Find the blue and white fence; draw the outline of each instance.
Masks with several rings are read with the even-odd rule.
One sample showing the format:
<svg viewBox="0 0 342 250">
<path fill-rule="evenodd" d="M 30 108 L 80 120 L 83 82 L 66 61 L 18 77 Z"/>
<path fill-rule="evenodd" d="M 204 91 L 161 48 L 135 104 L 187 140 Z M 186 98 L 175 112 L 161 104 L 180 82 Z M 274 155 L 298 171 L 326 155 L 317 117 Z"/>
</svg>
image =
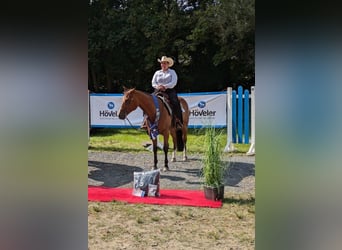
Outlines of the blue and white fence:
<svg viewBox="0 0 342 250">
<path fill-rule="evenodd" d="M 251 144 L 249 149 L 247 155 L 255 155 L 255 88 L 253 85 L 251 88 L 251 94 L 247 89 L 243 91 L 242 86 L 239 86 L 237 91 L 231 88 L 227 88 L 227 143 L 225 148 L 225 152 L 229 152 L 234 151 L 234 143 L 238 143 Z"/>
<path fill-rule="evenodd" d="M 227 127 L 227 143 L 225 149 L 226 152 L 234 151 L 234 143 L 238 143 L 251 144 L 250 148 L 247 154 L 251 155 L 255 154 L 255 98 L 254 87 L 251 88 L 251 93 L 239 86 L 236 92 L 229 87 L 227 91 L 219 92 L 179 93 L 178 95 L 183 97 L 188 103 L 190 109 L 189 128 L 198 128 L 210 125 L 220 128 Z M 129 122 L 118 119 L 118 112 L 121 106 L 122 94 L 99 94 L 91 93 L 89 96 L 89 120 L 91 128 L 121 128 L 140 127 L 143 120 L 143 111 L 139 108 L 134 111 L 128 116 Z"/>
</svg>

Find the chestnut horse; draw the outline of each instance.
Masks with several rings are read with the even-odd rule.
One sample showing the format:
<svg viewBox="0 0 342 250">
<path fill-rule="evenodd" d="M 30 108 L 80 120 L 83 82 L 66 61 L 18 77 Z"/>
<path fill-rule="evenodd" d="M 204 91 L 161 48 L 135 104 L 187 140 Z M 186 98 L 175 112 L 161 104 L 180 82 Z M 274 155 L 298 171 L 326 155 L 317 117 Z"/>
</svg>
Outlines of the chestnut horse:
<svg viewBox="0 0 342 250">
<path fill-rule="evenodd" d="M 175 127 L 172 124 L 172 118 L 163 103 L 158 97 L 154 99 L 153 95 L 134 89 L 128 89 L 124 88 L 124 93 L 121 107 L 119 111 L 119 119 L 126 119 L 128 114 L 135 110 L 139 106 L 146 115 L 149 123 L 153 125 L 147 127 L 147 131 L 152 141 L 154 158 L 154 162 L 153 169 L 157 169 L 157 139 L 153 126 L 157 127 L 157 134 L 161 134 L 163 137 L 163 150 L 165 155 L 164 166 L 164 171 L 169 171 L 168 162 L 168 157 L 167 157 L 169 146 L 169 135 L 171 135 L 173 142 L 173 148 L 172 161 L 176 161 L 176 150 L 183 151 L 183 160 L 187 161 L 186 148 L 188 126 L 190 111 L 187 102 L 182 97 L 178 97 L 182 107 L 183 123 L 182 129 L 176 131 Z M 156 104 L 159 109 L 159 120 L 158 118 L 157 109 Z"/>
</svg>

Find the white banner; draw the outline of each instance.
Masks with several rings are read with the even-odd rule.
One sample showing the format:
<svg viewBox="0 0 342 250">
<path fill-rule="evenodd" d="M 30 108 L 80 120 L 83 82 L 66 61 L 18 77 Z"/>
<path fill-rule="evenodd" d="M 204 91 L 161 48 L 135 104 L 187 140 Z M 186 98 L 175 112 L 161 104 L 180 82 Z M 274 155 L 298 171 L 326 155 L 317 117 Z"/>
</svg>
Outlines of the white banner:
<svg viewBox="0 0 342 250">
<path fill-rule="evenodd" d="M 142 109 L 138 108 L 127 116 L 128 120 L 122 120 L 118 118 L 118 116 L 122 101 L 122 94 L 90 94 L 90 103 L 91 127 L 115 127 L 117 128 L 132 127 L 128 121 L 129 120 L 135 128 L 141 125 L 143 120 L 143 114 Z"/>
<path fill-rule="evenodd" d="M 218 127 L 226 127 L 226 92 L 213 92 L 211 93 L 199 93 L 183 94 L 179 94 L 179 96 L 182 96 L 188 103 L 190 111 L 189 128 L 201 127 L 211 125 Z"/>
<path fill-rule="evenodd" d="M 226 92 L 209 92 L 207 93 L 197 93 L 185 94 L 179 93 L 178 95 L 184 98 L 188 103 L 190 110 L 189 128 L 204 127 L 202 126 L 213 125 L 216 127 L 227 127 L 226 120 Z M 117 117 L 121 106 L 122 94 L 90 94 L 90 117 L 91 127 L 114 127 L 118 128 L 131 127 L 131 124 L 135 127 L 140 127 L 143 121 L 143 111 L 139 108 L 128 115 L 128 120 L 132 123 L 130 124 L 127 120 L 121 120 Z"/>
</svg>

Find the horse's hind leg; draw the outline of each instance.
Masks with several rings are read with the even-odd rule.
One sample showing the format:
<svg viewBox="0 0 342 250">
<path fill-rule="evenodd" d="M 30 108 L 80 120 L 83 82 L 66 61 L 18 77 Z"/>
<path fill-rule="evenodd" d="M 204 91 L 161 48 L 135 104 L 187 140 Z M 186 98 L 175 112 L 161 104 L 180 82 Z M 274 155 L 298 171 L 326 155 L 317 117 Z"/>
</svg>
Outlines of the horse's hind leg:
<svg viewBox="0 0 342 250">
<path fill-rule="evenodd" d="M 184 145 L 183 156 L 183 161 L 187 161 L 188 158 L 187 157 L 186 144 Z"/>
<path fill-rule="evenodd" d="M 183 130 L 183 140 L 184 144 L 183 155 L 183 161 L 187 161 L 188 157 L 187 159 L 187 150 L 186 146 L 187 140 L 187 131 L 185 130 Z"/>
<path fill-rule="evenodd" d="M 172 154 L 171 162 L 176 162 L 176 150 L 174 147 Z"/>
<path fill-rule="evenodd" d="M 173 132 L 172 134 L 173 148 L 172 156 L 171 160 L 172 162 L 176 162 L 176 143 L 177 143 L 175 138 L 176 136 Z"/>
</svg>

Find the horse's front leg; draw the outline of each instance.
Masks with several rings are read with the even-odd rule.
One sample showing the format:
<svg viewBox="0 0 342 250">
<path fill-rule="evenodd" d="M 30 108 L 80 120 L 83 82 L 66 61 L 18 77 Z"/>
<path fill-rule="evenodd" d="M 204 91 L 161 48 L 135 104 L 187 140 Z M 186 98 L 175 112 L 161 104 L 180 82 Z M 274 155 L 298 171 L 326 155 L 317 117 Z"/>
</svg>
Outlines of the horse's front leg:
<svg viewBox="0 0 342 250">
<path fill-rule="evenodd" d="M 154 157 L 154 164 L 152 170 L 156 170 L 157 168 L 158 159 L 157 158 L 157 139 L 153 139 L 155 140 L 152 140 L 153 153 Z"/>
<path fill-rule="evenodd" d="M 169 134 L 167 133 L 165 134 L 164 135 L 164 140 L 163 149 L 165 157 L 164 162 L 164 169 L 162 170 L 167 171 L 169 170 L 168 163 L 168 152 L 169 146 L 168 142 L 169 138 Z"/>
</svg>

